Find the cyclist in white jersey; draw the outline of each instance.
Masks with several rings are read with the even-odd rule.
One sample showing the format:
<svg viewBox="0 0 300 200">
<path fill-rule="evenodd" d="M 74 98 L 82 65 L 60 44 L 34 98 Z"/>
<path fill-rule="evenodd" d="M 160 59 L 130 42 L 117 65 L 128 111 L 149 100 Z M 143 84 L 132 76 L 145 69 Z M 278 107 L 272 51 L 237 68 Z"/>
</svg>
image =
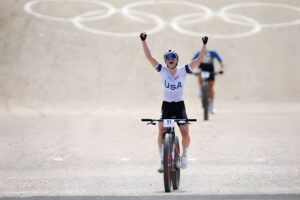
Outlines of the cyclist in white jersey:
<svg viewBox="0 0 300 200">
<path fill-rule="evenodd" d="M 160 63 L 154 58 L 152 56 L 146 42 L 147 35 L 145 32 L 140 34 L 142 42 L 144 53 L 146 57 L 151 64 L 161 75 L 164 92 L 164 97 L 161 112 L 162 110 L 161 119 L 167 119 L 174 118 L 187 119 L 183 97 L 183 92 L 185 80 L 187 73 L 191 73 L 193 69 L 197 68 L 202 61 L 205 54 L 206 48 L 206 44 L 208 40 L 206 36 L 202 38 L 203 46 L 201 52 L 196 59 L 195 59 L 188 64 L 181 67 L 177 67 L 178 63 L 178 54 L 174 51 L 170 50 L 166 52 L 164 56 L 165 66 Z M 187 152 L 190 142 L 189 129 L 188 124 L 184 124 L 179 126 L 180 131 L 182 136 L 182 145 L 183 149 L 181 161 L 182 160 L 181 166 L 184 170 L 187 166 Z M 162 135 L 164 129 L 162 123 L 159 123 L 159 132 L 157 140 L 160 156 L 160 165 L 158 169 L 159 172 L 163 172 L 162 155 Z"/>
</svg>

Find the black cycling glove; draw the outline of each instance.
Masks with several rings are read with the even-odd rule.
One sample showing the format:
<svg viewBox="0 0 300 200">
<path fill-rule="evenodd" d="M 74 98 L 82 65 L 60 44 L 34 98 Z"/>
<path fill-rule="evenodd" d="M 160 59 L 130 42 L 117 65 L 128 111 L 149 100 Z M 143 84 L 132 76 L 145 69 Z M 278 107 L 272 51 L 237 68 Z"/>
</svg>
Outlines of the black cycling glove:
<svg viewBox="0 0 300 200">
<path fill-rule="evenodd" d="M 141 33 L 140 36 L 141 40 L 144 41 L 146 40 L 147 36 L 147 34 L 145 33 Z"/>
<path fill-rule="evenodd" d="M 205 37 L 202 37 L 203 44 L 206 45 L 208 41 L 208 37 L 207 36 L 203 36 Z"/>
</svg>

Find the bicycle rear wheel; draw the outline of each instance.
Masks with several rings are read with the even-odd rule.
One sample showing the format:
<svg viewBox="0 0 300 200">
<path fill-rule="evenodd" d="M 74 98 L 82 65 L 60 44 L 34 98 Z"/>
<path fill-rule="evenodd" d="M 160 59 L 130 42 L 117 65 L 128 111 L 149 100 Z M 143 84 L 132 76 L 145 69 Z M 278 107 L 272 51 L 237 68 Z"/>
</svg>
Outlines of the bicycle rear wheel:
<svg viewBox="0 0 300 200">
<path fill-rule="evenodd" d="M 173 188 L 175 190 L 179 189 L 180 179 L 180 149 L 178 137 L 176 135 L 175 140 L 174 146 L 175 148 L 175 155 L 174 170 L 171 171 L 171 176 Z"/>
<path fill-rule="evenodd" d="M 164 140 L 163 158 L 164 172 L 164 184 L 165 192 L 170 192 L 171 190 L 171 153 L 170 136 L 167 134 L 166 133 Z"/>
</svg>

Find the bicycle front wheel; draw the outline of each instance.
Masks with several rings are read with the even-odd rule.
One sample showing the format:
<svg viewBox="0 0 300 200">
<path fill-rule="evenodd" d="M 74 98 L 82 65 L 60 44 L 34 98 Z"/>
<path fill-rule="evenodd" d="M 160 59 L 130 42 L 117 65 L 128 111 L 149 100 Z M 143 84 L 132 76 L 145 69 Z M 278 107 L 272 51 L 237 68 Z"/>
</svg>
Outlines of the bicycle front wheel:
<svg viewBox="0 0 300 200">
<path fill-rule="evenodd" d="M 171 152 L 170 137 L 167 133 L 164 139 L 163 159 L 164 171 L 164 184 L 165 192 L 170 192 L 171 190 Z"/>
</svg>

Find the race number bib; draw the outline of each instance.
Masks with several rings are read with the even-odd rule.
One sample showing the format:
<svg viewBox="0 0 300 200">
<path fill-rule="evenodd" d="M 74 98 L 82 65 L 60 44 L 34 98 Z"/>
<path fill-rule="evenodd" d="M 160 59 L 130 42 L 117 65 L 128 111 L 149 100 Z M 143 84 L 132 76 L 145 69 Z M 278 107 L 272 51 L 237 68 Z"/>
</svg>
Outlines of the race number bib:
<svg viewBox="0 0 300 200">
<path fill-rule="evenodd" d="M 166 119 L 164 120 L 163 121 L 163 126 L 166 128 L 174 127 L 175 121 L 171 119 Z"/>
<path fill-rule="evenodd" d="M 208 78 L 209 78 L 210 74 L 210 73 L 206 71 L 202 71 L 201 73 L 201 77 L 205 79 Z"/>
</svg>

